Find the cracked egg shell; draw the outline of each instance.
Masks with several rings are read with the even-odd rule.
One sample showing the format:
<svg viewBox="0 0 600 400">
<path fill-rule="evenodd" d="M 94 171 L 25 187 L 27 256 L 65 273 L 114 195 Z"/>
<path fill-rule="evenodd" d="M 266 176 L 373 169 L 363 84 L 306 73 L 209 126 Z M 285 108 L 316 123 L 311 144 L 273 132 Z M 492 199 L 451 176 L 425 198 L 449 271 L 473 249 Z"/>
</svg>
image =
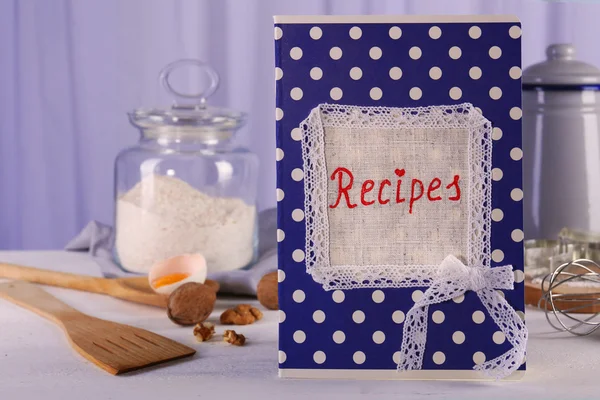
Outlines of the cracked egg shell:
<svg viewBox="0 0 600 400">
<path fill-rule="evenodd" d="M 204 283 L 207 276 L 207 267 L 205 257 L 201 254 L 190 254 L 180 255 L 157 262 L 151 267 L 148 277 L 151 288 L 156 292 L 162 294 L 169 295 L 175 290 L 182 285 L 189 282 Z"/>
</svg>

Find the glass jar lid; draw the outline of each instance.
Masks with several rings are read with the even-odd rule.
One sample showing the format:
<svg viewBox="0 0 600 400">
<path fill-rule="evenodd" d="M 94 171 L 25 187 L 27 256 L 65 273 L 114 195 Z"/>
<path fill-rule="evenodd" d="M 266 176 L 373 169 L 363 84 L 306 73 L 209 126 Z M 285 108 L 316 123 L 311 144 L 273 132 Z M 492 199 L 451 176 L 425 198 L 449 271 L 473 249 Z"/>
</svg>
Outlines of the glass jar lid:
<svg viewBox="0 0 600 400">
<path fill-rule="evenodd" d="M 174 128 L 178 131 L 191 133 L 196 132 L 233 132 L 244 124 L 246 120 L 246 113 L 224 108 L 207 106 L 206 101 L 217 89 L 219 85 L 219 77 L 216 71 L 206 63 L 195 59 L 182 59 L 169 64 L 160 71 L 159 80 L 164 89 L 173 97 L 173 105 L 169 108 L 142 108 L 136 109 L 128 114 L 132 123 L 136 126 L 143 129 L 160 129 L 165 128 L 170 129 Z M 196 67 L 208 77 L 208 87 L 198 93 L 183 93 L 175 89 L 170 81 L 171 73 L 178 68 L 187 66 Z"/>
<path fill-rule="evenodd" d="M 523 72 L 523 90 L 596 90 L 600 89 L 600 69 L 590 64 L 575 59 L 575 49 L 573 45 L 569 44 L 553 44 L 548 47 L 546 51 L 547 60 L 533 65 L 527 68 Z"/>
</svg>

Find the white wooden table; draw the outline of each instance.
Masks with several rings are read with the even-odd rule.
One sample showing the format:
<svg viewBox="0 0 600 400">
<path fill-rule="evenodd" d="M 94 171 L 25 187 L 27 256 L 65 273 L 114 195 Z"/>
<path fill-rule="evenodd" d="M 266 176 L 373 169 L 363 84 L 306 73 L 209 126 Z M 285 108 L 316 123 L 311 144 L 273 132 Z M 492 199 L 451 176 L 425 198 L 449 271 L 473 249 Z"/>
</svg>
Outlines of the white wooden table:
<svg viewBox="0 0 600 400">
<path fill-rule="evenodd" d="M 353 399 L 367 395 L 374 399 L 574 399 L 600 399 L 600 335 L 579 338 L 555 332 L 547 325 L 542 312 L 528 308 L 526 320 L 530 331 L 527 362 L 528 372 L 522 381 L 493 383 L 414 381 L 319 381 L 282 380 L 277 377 L 277 312 L 267 311 L 263 320 L 238 330 L 247 336 L 249 345 L 239 348 L 219 342 L 196 343 L 191 328 L 178 327 L 170 322 L 161 310 L 129 303 L 104 296 L 48 287 L 48 291 L 67 303 L 90 315 L 144 328 L 194 347 L 198 352 L 194 358 L 170 365 L 122 376 L 112 376 L 92 365 L 72 350 L 58 327 L 30 312 L 0 299 L 0 400 L 25 399 L 73 399 L 98 400 L 117 399 L 170 400 L 199 398 L 215 400 L 236 399 L 286 400 L 295 399 Z M 0 251 L 0 261 L 63 271 L 99 275 L 98 266 L 86 255 L 63 252 L 19 252 Z M 222 310 L 240 300 L 218 300 L 213 319 L 217 318 Z"/>
</svg>

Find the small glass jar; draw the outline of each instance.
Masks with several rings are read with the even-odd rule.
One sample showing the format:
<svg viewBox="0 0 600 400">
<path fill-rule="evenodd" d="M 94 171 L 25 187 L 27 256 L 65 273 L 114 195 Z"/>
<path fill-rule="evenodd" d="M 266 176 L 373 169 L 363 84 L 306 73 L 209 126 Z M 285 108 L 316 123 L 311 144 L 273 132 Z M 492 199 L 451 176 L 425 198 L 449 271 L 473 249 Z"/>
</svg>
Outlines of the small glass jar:
<svg viewBox="0 0 600 400">
<path fill-rule="evenodd" d="M 161 83 L 177 100 L 170 109 L 137 109 L 129 114 L 130 121 L 141 133 L 138 143 L 120 152 L 115 161 L 115 232 L 114 257 L 121 267 L 129 272 L 147 273 L 154 263 L 180 254 L 201 253 L 206 259 L 209 273 L 243 268 L 254 262 L 257 255 L 257 217 L 256 206 L 258 163 L 257 156 L 246 149 L 233 145 L 234 132 L 245 123 L 245 114 L 230 110 L 206 106 L 206 99 L 218 88 L 218 76 L 212 68 L 197 60 L 180 60 L 165 67 L 160 76 Z M 182 94 L 173 89 L 169 81 L 170 73 L 179 66 L 197 66 L 209 76 L 210 86 L 202 93 L 195 95 Z"/>
</svg>

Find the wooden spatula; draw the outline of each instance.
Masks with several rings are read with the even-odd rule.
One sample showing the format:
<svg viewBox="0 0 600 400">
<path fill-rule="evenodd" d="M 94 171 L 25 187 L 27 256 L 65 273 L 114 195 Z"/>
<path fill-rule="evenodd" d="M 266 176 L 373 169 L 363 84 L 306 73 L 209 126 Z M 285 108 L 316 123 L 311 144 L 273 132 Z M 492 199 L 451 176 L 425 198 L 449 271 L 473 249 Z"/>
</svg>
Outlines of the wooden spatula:
<svg viewBox="0 0 600 400">
<path fill-rule="evenodd" d="M 63 328 L 73 348 L 87 359 L 110 373 L 115 375 L 194 355 L 195 350 L 172 340 L 139 328 L 91 317 L 80 312 L 60 301 L 40 288 L 28 283 L 15 281 L 0 284 L 0 296 L 12 302 L 28 309 L 54 322 Z"/>
<path fill-rule="evenodd" d="M 107 279 L 47 270 L 4 263 L 0 263 L 0 278 L 6 278 L 31 282 L 103 294 L 133 302 L 166 308 L 168 297 L 153 291 L 150 286 L 146 276 L 123 278 Z M 206 280 L 205 284 L 217 291 L 219 290 L 219 285 L 216 281 Z"/>
</svg>

